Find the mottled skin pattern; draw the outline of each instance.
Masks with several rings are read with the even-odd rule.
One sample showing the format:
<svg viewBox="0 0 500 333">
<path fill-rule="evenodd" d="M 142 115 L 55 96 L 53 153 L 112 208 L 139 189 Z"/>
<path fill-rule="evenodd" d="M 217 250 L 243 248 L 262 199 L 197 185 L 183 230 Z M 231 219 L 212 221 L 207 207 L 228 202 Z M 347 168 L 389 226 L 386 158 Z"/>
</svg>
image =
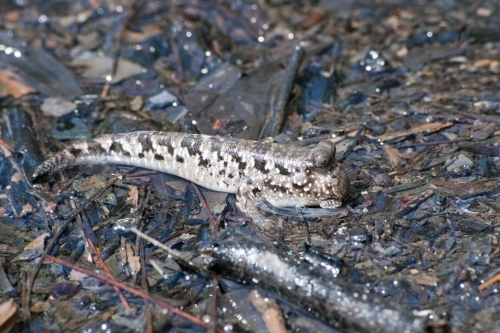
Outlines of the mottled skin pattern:
<svg viewBox="0 0 500 333">
<path fill-rule="evenodd" d="M 108 135 L 74 144 L 41 164 L 35 171 L 34 178 L 47 176 L 65 167 L 84 164 L 118 164 L 136 166 L 172 174 L 186 179 L 206 188 L 217 191 L 236 193 L 239 208 L 260 227 L 264 229 L 272 226 L 275 222 L 261 215 L 254 204 L 258 201 L 264 199 L 275 206 L 320 206 L 324 208 L 333 208 L 341 206 L 349 196 L 350 184 L 345 173 L 335 160 L 335 145 L 329 141 L 320 142 L 314 149 L 293 146 L 210 136 L 165 132 L 133 132 L 124 134 Z"/>
</svg>

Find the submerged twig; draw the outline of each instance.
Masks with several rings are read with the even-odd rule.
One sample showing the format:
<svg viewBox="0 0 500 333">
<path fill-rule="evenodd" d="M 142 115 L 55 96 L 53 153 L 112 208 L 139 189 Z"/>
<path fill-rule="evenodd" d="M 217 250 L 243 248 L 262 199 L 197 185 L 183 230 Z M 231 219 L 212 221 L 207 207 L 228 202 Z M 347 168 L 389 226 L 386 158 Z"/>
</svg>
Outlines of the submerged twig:
<svg viewBox="0 0 500 333">
<path fill-rule="evenodd" d="M 482 291 L 497 282 L 500 282 L 500 274 L 496 274 L 496 275 L 486 281 L 480 285 L 478 286 L 478 290 L 481 291 Z"/>
</svg>

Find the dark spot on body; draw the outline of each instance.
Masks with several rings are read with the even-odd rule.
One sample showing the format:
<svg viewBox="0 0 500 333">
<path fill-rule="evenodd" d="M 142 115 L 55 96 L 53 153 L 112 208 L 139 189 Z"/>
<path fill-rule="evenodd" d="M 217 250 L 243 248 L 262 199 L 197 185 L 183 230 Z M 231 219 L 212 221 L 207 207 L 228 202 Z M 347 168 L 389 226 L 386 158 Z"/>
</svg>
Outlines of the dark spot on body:
<svg viewBox="0 0 500 333">
<path fill-rule="evenodd" d="M 142 152 L 138 154 L 138 157 L 141 158 L 145 158 L 143 157 L 145 156 Z"/>
<path fill-rule="evenodd" d="M 274 185 L 271 184 L 272 181 L 270 180 L 268 180 L 264 182 L 264 185 L 271 190 L 276 192 L 285 193 L 289 190 L 288 188 L 284 186 Z"/>
<path fill-rule="evenodd" d="M 228 162 L 226 161 L 224 161 L 223 164 L 224 167 L 227 167 L 228 166 Z"/>
<path fill-rule="evenodd" d="M 242 151 L 242 147 L 236 144 L 232 144 L 227 150 L 227 154 L 230 156 L 231 156 L 231 161 L 232 161 L 239 164 L 240 163 L 242 162 L 242 158 L 240 155 L 244 153 L 244 151 Z"/>
<path fill-rule="evenodd" d="M 265 168 L 266 162 L 265 160 L 261 159 L 255 159 L 254 162 L 254 168 L 260 171 L 261 173 L 266 174 L 270 172 L 271 171 Z"/>
<path fill-rule="evenodd" d="M 213 140 L 213 137 L 212 139 L 211 146 L 210 148 L 212 153 L 216 153 L 217 155 L 218 161 L 222 161 L 224 158 L 222 155 L 222 143 L 218 140 Z"/>
<path fill-rule="evenodd" d="M 109 148 L 109 152 L 114 152 L 118 154 L 121 154 L 125 156 L 130 157 L 131 156 L 130 152 L 129 152 L 125 150 L 120 142 L 115 141 L 115 142 L 112 143 Z"/>
<path fill-rule="evenodd" d="M 159 154 L 155 154 L 154 157 L 155 159 L 160 161 L 165 159 L 164 158 L 163 156 Z"/>
<path fill-rule="evenodd" d="M 113 142 L 110 146 L 109 150 L 110 152 L 121 153 L 123 150 L 122 144 L 119 142 Z"/>
<path fill-rule="evenodd" d="M 291 173 L 286 167 L 282 165 L 277 163 L 276 165 L 275 165 L 281 175 L 290 175 Z"/>
<path fill-rule="evenodd" d="M 254 160 L 254 167 L 258 170 L 264 174 L 266 174 L 270 172 L 270 170 L 266 169 L 266 165 L 268 160 L 268 156 L 272 150 L 272 146 L 268 143 L 258 142 L 254 142 L 252 145 L 251 153 L 252 157 Z"/>
<path fill-rule="evenodd" d="M 257 196 L 260 192 L 261 194 L 261 190 L 258 188 L 256 187 L 251 190 L 251 191 L 254 196 Z"/>
<path fill-rule="evenodd" d="M 87 140 L 88 150 L 89 154 L 93 155 L 97 155 L 104 154 L 107 152 L 102 146 L 100 143 L 94 140 L 89 140 L 88 142 Z"/>
<path fill-rule="evenodd" d="M 307 185 L 309 184 L 307 183 L 305 183 L 301 185 L 299 185 L 295 183 L 293 183 L 292 186 L 294 189 L 303 190 L 303 188 Z"/>
<path fill-rule="evenodd" d="M 240 158 L 238 151 L 234 152 L 235 151 L 231 152 L 231 155 L 233 159 L 232 160 L 237 163 L 240 163 L 242 160 L 241 156 Z"/>
<path fill-rule="evenodd" d="M 247 165 L 248 164 L 244 162 L 240 162 L 238 166 L 238 168 L 242 171 L 246 170 Z"/>
<path fill-rule="evenodd" d="M 184 163 L 184 158 L 180 157 L 182 156 L 177 155 L 176 157 L 176 161 L 180 163 Z"/>
<path fill-rule="evenodd" d="M 181 147 L 187 149 L 190 156 L 194 156 L 198 154 L 201 156 L 201 150 L 202 138 L 196 135 L 186 135 L 181 141 Z"/>
<path fill-rule="evenodd" d="M 166 135 L 168 136 L 164 136 L 157 140 L 158 147 L 159 146 L 165 146 L 167 149 L 168 154 L 172 156 L 174 155 L 174 150 L 175 150 L 172 144 L 172 140 L 170 136 Z"/>
<path fill-rule="evenodd" d="M 137 139 L 140 144 L 141 144 L 143 153 L 150 151 L 154 152 L 154 150 L 151 139 L 151 136 L 143 133 L 139 135 Z"/>
<path fill-rule="evenodd" d="M 228 178 L 232 178 L 230 179 L 234 178 L 234 175 L 230 173 L 229 175 L 228 173 Z"/>
<path fill-rule="evenodd" d="M 80 149 L 75 148 L 72 146 L 71 145 L 68 149 L 68 152 L 76 158 L 79 157 L 82 152 L 82 150 Z"/>
<path fill-rule="evenodd" d="M 225 170 L 223 169 L 219 171 L 219 175 L 222 175 L 220 176 L 225 175 Z"/>
<path fill-rule="evenodd" d="M 203 159 L 200 155 L 200 160 L 198 164 L 199 166 L 208 167 L 210 166 L 210 161 L 207 159 Z"/>
</svg>

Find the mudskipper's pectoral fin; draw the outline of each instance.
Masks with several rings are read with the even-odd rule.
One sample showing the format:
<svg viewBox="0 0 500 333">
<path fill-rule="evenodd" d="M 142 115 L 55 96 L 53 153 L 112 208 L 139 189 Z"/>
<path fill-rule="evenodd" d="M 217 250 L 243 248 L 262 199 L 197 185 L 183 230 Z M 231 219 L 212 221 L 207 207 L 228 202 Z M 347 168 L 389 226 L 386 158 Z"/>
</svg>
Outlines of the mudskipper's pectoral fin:
<svg viewBox="0 0 500 333">
<path fill-rule="evenodd" d="M 265 230 L 271 227 L 276 224 L 276 222 L 266 217 L 258 210 L 257 205 L 258 203 L 263 201 L 264 197 L 262 191 L 264 187 L 262 181 L 258 180 L 249 180 L 241 185 L 240 185 L 236 193 L 237 203 L 237 207 L 260 228 Z"/>
</svg>

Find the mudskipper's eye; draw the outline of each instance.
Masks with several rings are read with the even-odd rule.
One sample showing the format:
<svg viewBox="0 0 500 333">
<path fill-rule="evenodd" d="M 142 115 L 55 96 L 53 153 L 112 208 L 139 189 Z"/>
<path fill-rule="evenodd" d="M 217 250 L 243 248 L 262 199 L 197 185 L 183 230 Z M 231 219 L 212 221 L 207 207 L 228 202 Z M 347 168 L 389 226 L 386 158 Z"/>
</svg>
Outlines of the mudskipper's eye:
<svg viewBox="0 0 500 333">
<path fill-rule="evenodd" d="M 312 156 L 312 161 L 314 165 L 314 166 L 319 168 L 323 167 L 327 164 L 329 156 L 327 153 L 327 152 L 319 150 L 319 151 L 314 152 Z"/>
<path fill-rule="evenodd" d="M 327 167 L 330 163 L 334 163 L 335 153 L 335 144 L 329 141 L 321 141 L 311 152 L 310 158 L 313 165 L 317 168 L 322 168 Z"/>
</svg>

